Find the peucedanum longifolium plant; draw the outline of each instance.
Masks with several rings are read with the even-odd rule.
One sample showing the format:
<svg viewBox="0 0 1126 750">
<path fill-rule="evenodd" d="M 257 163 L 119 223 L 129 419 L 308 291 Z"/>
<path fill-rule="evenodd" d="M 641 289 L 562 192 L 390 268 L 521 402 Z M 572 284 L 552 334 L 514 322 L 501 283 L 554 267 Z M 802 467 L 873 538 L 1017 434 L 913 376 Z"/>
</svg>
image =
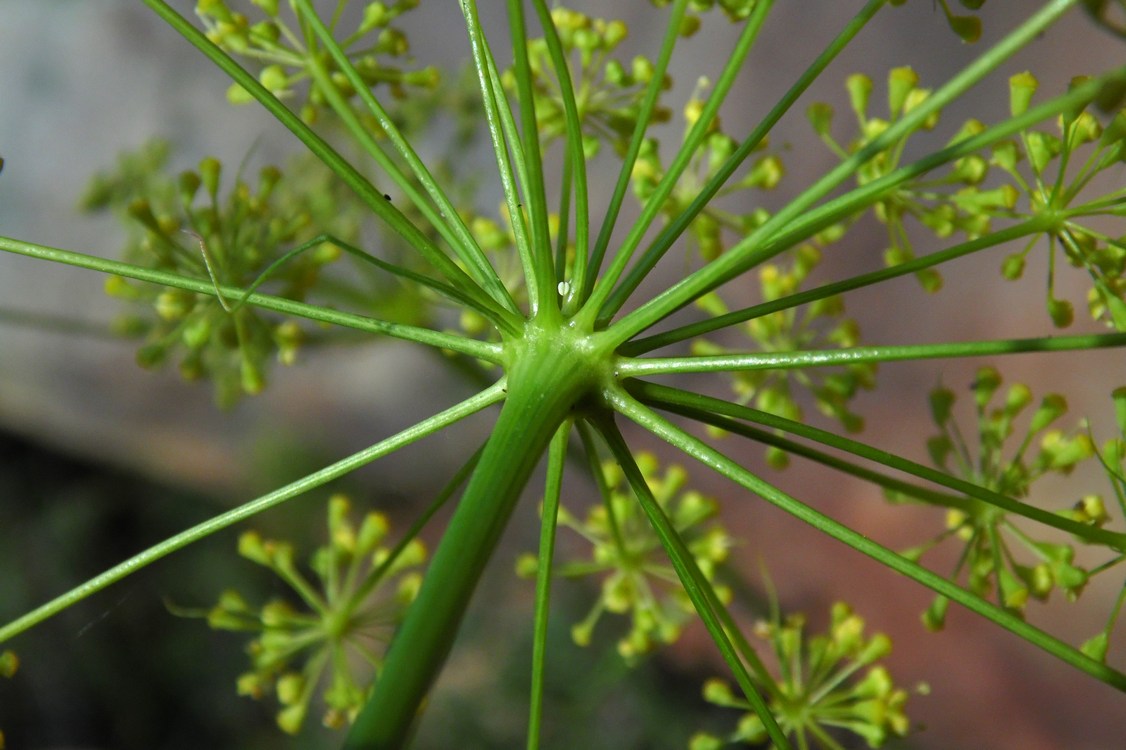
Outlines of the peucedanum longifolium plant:
<svg viewBox="0 0 1126 750">
<path fill-rule="evenodd" d="M 938 629 L 955 602 L 1110 687 L 1126 691 L 1126 675 L 1109 664 L 1122 595 L 1109 610 L 1105 628 L 1076 646 L 1024 620 L 1034 601 L 1079 598 L 1093 575 L 1119 576 L 1126 551 L 1126 397 L 1121 382 L 1109 382 L 1118 435 L 1095 435 L 1099 420 L 1065 422 L 1066 398 L 1002 381 L 1003 356 L 1126 346 L 1125 68 L 1078 77 L 1064 91 L 1041 91 L 1033 70 L 997 79 L 1009 59 L 1068 13 L 1088 13 L 1090 32 L 1126 35 L 1109 0 L 1057 0 L 1029 5 L 1027 17 L 946 81 L 925 81 L 907 64 L 886 72 L 841 74 L 852 115 L 844 117 L 806 92 L 875 18 L 907 0 L 868 0 L 752 129 L 719 114 L 771 20 L 774 0 L 663 0 L 646 6 L 663 17 L 664 37 L 650 54 L 625 55 L 626 23 L 539 0 L 507 0 L 508 29 L 484 29 L 475 0 L 447 4 L 464 15 L 468 69 L 440 73 L 413 47 L 403 24 L 417 1 L 338 3 L 327 13 L 308 0 L 198 0 L 195 23 L 161 0 L 143 2 L 229 76 L 233 104 L 259 103 L 308 148 L 290 164 L 249 173 L 206 157 L 178 176 L 166 173 L 167 147 L 154 142 L 94 180 L 85 207 L 116 212 L 129 228 L 124 260 L 114 261 L 3 237 L 0 250 L 104 272 L 108 292 L 124 302 L 117 332 L 139 338 L 141 365 L 176 363 L 185 379 L 209 381 L 223 407 L 263 391 L 274 363 L 288 364 L 335 340 L 398 338 L 441 353 L 434 361 L 484 385 L 477 394 L 334 464 L 175 535 L 0 628 L 1 644 L 147 564 L 492 407 L 499 407 L 488 438 L 405 533 L 393 534 L 379 509 L 363 509 L 356 523 L 343 496 L 328 500 L 328 542 L 308 558 L 287 543 L 244 530 L 238 552 L 281 578 L 291 595 L 259 604 L 225 589 L 212 609 L 172 608 L 251 636 L 239 693 L 277 699 L 280 729 L 294 733 L 311 714 L 347 731 L 347 748 L 398 748 L 409 743 L 483 571 L 535 469 L 546 456 L 539 549 L 516 566 L 535 583 L 528 747 L 540 744 L 552 585 L 593 578 L 597 592 L 585 618 L 568 624 L 577 647 L 596 648 L 603 621 L 617 619 L 616 650 L 631 663 L 671 644 L 698 619 L 715 643 L 727 671 L 702 687 L 705 701 L 737 711 L 728 730 L 702 729 L 683 746 L 841 747 L 858 739 L 873 748 L 910 731 L 908 695 L 881 662 L 892 645 L 845 602 L 833 606 L 825 635 L 807 635 L 804 614 L 781 614 L 776 598 L 750 629 L 731 586 L 738 540 L 725 523 L 744 500 L 708 497 L 690 479 L 708 470 L 935 592 L 923 622 Z M 981 252 L 996 256 L 997 280 L 1046 288 L 1045 313 L 1023 338 L 872 346 L 846 306 L 849 292 L 912 276 L 923 301 L 941 299 L 944 265 Z M 776 470 L 801 458 L 867 481 L 873 498 L 937 509 L 934 538 L 898 552 L 824 514 L 734 458 L 739 437 L 760 446 Z M 990 357 L 968 390 L 938 384 L 928 407 L 939 432 L 927 446 L 933 467 L 864 443 L 859 392 L 877 388 L 880 363 Z M 673 102 L 670 63 L 682 41 L 712 23 L 734 23 L 738 38 L 721 69 L 700 72 L 686 101 Z M 780 121 L 792 111 L 840 162 L 809 184 L 793 184 Z M 824 283 L 823 259 L 853 254 L 852 229 L 874 220 L 887 236 L 880 267 Z M 1097 461 L 1108 481 L 1053 505 L 1032 492 L 1033 482 Z M 1007 118 L 948 122 L 943 110 L 979 82 L 1010 100 Z M 940 0 L 933 18 L 969 43 L 982 37 L 977 2 Z M 1077 315 L 1055 284 L 1068 265 L 1087 281 L 1087 315 Z M 446 501 L 457 505 L 428 561 L 417 535 Z M 442 118 L 453 125 L 446 156 L 422 160 L 416 146 Z M 681 459 L 659 459 L 628 444 L 622 421 L 663 441 Z M 457 154 L 473 147 L 493 153 L 494 177 L 464 174 Z M 931 548 L 961 545 L 952 570 L 923 567 Z M 609 162 L 619 176 L 594 198 L 588 168 Z M 671 374 L 718 378 L 721 386 L 674 387 L 658 381 Z M 563 492 L 564 465 L 572 459 L 593 481 Z M 556 533 L 573 535 L 586 550 L 556 561 Z M 482 206 L 476 199 L 486 181 L 499 186 L 500 206 Z M 680 118 L 684 135 L 672 140 L 654 126 Z M 967 427 L 957 399 L 976 405 L 976 428 Z M 766 191 L 787 196 L 774 211 L 763 208 Z M 15 652 L 4 651 L 2 674 L 15 672 Z M 595 503 L 579 511 L 579 494 L 592 487 Z"/>
</svg>

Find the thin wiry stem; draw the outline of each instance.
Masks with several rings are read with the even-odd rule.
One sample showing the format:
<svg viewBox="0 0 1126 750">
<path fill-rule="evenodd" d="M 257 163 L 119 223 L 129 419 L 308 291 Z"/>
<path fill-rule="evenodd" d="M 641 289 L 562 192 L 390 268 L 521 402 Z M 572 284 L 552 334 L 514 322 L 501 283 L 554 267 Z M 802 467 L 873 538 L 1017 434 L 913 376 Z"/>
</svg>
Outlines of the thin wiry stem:
<svg viewBox="0 0 1126 750">
<path fill-rule="evenodd" d="M 863 443 L 753 408 L 682 390 L 652 383 L 634 382 L 627 387 L 630 393 L 649 405 L 668 410 L 771 444 L 782 445 L 800 455 L 804 455 L 843 471 L 897 490 L 905 491 L 932 502 L 953 507 L 965 507 L 966 503 L 950 496 L 938 496 L 921 489 L 903 485 L 889 478 L 881 478 L 838 460 L 805 452 L 804 447 L 788 441 L 776 443 L 774 436 L 759 438 L 759 431 L 742 429 L 741 423 L 748 422 L 799 436 L 925 480 L 1012 513 L 1077 536 L 1092 543 L 1104 544 L 1113 549 L 1126 550 L 1126 535 L 1079 522 L 1016 500 L 946 473 Z"/>
<path fill-rule="evenodd" d="M 617 460 L 670 559 L 685 590 L 752 707 L 761 720 L 777 750 L 788 750 L 790 746 L 772 713 L 753 683 L 750 675 L 733 645 L 717 610 L 724 608 L 667 515 L 657 502 L 620 432 L 609 418 L 595 423 Z M 728 624 L 734 624 L 730 618 L 723 618 Z"/>
<path fill-rule="evenodd" d="M 971 357 L 1032 352 L 1075 351 L 1126 346 L 1126 333 L 1114 333 L 934 344 L 854 347 L 846 349 L 740 353 L 688 357 L 620 359 L 616 371 L 623 377 L 637 377 L 677 373 L 731 372 L 776 369 L 787 369 L 929 359 Z"/>
<path fill-rule="evenodd" d="M 739 464 L 689 433 L 664 419 L 623 392 L 612 394 L 611 401 L 616 410 L 710 468 L 822 532 L 864 554 L 892 570 L 907 576 L 936 592 L 980 615 L 1072 666 L 1119 690 L 1126 691 L 1126 674 L 1097 661 L 1021 619 L 1012 613 L 982 598 L 804 504 L 755 475 Z"/>
<path fill-rule="evenodd" d="M 213 296 L 221 294 L 230 299 L 245 299 L 246 303 L 263 309 L 423 344 L 456 352 L 495 363 L 501 362 L 502 350 L 499 345 L 420 327 L 389 322 L 284 298 L 256 293 L 247 294 L 247 289 L 215 284 L 211 279 L 193 279 L 172 273 L 70 251 L 40 245 L 0 236 L 0 250 L 44 260 L 51 261 Z"/>
<path fill-rule="evenodd" d="M 552 568 L 558 515 L 570 424 L 565 422 L 557 431 L 549 447 L 547 477 L 541 514 L 542 518 L 537 575 L 533 630 L 534 634 L 527 746 L 528 750 L 539 750 L 543 705 L 548 622 Z"/>
<path fill-rule="evenodd" d="M 80 601 L 179 549 L 340 477 L 450 425 L 504 399 L 506 381 L 502 380 L 482 392 L 367 448 L 307 476 L 175 535 L 115 566 L 23 616 L 0 628 L 0 644 L 5 641 Z"/>
<path fill-rule="evenodd" d="M 688 207 L 672 220 L 654 241 L 607 300 L 599 314 L 599 321 L 606 321 L 618 311 L 629 296 L 705 207 L 707 207 L 748 156 L 758 147 L 782 117 L 837 56 L 853 39 L 885 4 L 888 0 L 870 0 L 819 55 L 717 171 Z"/>
<path fill-rule="evenodd" d="M 586 314 L 602 323 L 606 322 L 621 303 L 606 308 L 604 304 L 631 260 L 641 241 L 660 212 L 679 179 L 710 132 L 720 108 L 743 66 L 773 5 L 773 0 L 760 0 L 747 20 L 733 51 L 698 117 L 659 183 L 647 200 L 641 214 L 616 252 L 611 265 L 597 283 L 591 296 L 585 303 Z"/>
<path fill-rule="evenodd" d="M 638 119 L 625 154 L 619 175 L 592 252 L 585 279 L 581 280 L 580 301 L 587 301 L 593 289 L 609 245 L 623 201 L 630 184 L 632 172 L 658 101 L 668 67 L 687 10 L 688 0 L 676 0 L 669 14 L 665 35 L 654 66 L 654 70 L 638 113 Z"/>
<path fill-rule="evenodd" d="M 282 124 L 298 138 L 327 166 L 356 193 L 363 203 L 385 222 L 428 261 L 452 284 L 461 287 L 466 293 L 486 296 L 478 284 L 384 197 L 384 193 L 378 189 L 319 135 L 314 132 L 253 76 L 163 0 L 143 0 L 143 2 L 257 100 Z"/>
</svg>

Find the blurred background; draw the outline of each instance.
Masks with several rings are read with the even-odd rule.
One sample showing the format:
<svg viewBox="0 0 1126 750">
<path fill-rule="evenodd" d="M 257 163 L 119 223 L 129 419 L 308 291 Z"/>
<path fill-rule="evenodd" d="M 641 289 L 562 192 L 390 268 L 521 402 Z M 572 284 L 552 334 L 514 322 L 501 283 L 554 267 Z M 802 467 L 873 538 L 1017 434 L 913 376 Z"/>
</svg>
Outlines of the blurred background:
<svg viewBox="0 0 1126 750">
<path fill-rule="evenodd" d="M 215 408 L 209 386 L 184 384 L 174 371 L 148 373 L 135 365 L 135 345 L 104 334 L 121 307 L 93 273 L 0 254 L 0 620 L 7 621 L 153 542 L 370 444 L 469 394 L 470 387 L 417 349 L 392 342 L 306 353 L 295 367 L 276 369 L 266 392 L 225 413 Z M 124 232 L 113 218 L 80 214 L 76 206 L 91 175 L 156 135 L 172 142 L 172 169 L 190 168 L 211 154 L 234 166 L 253 148 L 252 164 L 283 163 L 297 142 L 258 108 L 228 105 L 226 78 L 140 4 L 123 0 L 4 0 L 0 10 L 0 233 L 41 244 L 117 258 Z M 333 747 L 336 742 L 314 722 L 290 740 L 273 728 L 273 705 L 236 697 L 234 681 L 246 667 L 240 638 L 170 614 L 167 605 L 209 607 L 224 588 L 236 587 L 254 602 L 282 592 L 276 578 L 236 556 L 233 529 L 186 549 L 11 642 L 24 661 L 15 680 L 0 683 L 0 724 L 11 748 Z M 943 634 L 927 634 L 917 619 L 931 595 L 692 465 L 693 480 L 731 509 L 726 520 L 744 541 L 733 554 L 749 585 L 760 588 L 759 565 L 768 566 L 785 611 L 805 610 L 818 631 L 832 602 L 843 598 L 896 644 L 888 665 L 901 685 L 930 684 L 930 694 L 911 697 L 908 713 L 921 728 L 895 747 L 1114 750 L 1126 730 L 1121 696 L 968 613 L 953 610 Z M 631 673 L 616 658 L 612 626 L 586 650 L 571 645 L 567 628 L 589 608 L 594 589 L 561 584 L 554 624 L 546 747 L 683 748 L 694 729 L 730 727 L 734 714 L 710 708 L 698 697 L 703 679 L 724 672 L 701 629 Z M 514 557 L 537 543 L 534 491 L 529 493 L 487 575 L 419 737 L 419 747 L 507 748 L 523 745 L 530 642 L 531 584 L 512 575 Z M 845 76 L 864 71 L 877 82 L 874 111 L 889 67 L 912 65 L 926 87 L 939 84 L 1016 24 L 1028 4 L 993 2 L 981 12 L 986 34 L 977 46 L 964 45 L 950 32 L 932 3 L 918 1 L 882 12 L 779 128 L 771 143 L 784 149 L 787 176 L 765 205 L 775 208 L 836 162 L 801 114 L 810 101 L 830 101 L 846 121 Z M 869 343 L 909 343 L 1049 334 L 1043 299 L 1044 264 L 1031 263 L 1022 284 L 1002 283 L 996 254 L 948 266 L 944 291 L 929 298 L 908 278 L 845 299 Z M 725 129 L 737 136 L 762 116 L 861 3 L 794 0 L 778 4 L 723 114 Z M 930 146 L 941 144 L 970 114 L 988 123 L 1007 115 L 1009 75 L 1032 67 L 1045 97 L 1063 90 L 1073 76 L 1122 64 L 1124 47 L 1077 12 L 1035 42 L 944 115 Z M 787 491 L 896 549 L 922 542 L 941 528 L 940 511 L 889 506 L 871 487 L 798 463 L 781 472 L 766 467 L 756 446 L 730 442 L 723 447 Z M 487 432 L 490 415 L 483 415 L 336 484 L 360 506 L 381 508 L 402 529 Z M 886 365 L 878 389 L 856 403 L 868 426 L 861 439 L 926 463 L 925 440 L 932 432 L 925 394 L 939 382 L 964 389 L 982 361 Z M 1070 395 L 1070 421 L 1089 416 L 1096 436 L 1111 435 L 1110 389 L 1123 383 L 1121 353 L 1006 358 L 998 364 L 1009 381 Z M 426 2 L 405 22 L 419 63 L 457 68 L 469 57 L 461 17 L 452 3 Z M 719 17 L 682 45 L 672 67 L 674 117 L 662 136 L 675 141 L 684 127 L 678 109 L 702 75 L 715 75 L 735 35 Z M 1029 619 L 1074 644 L 1100 630 L 1120 583 L 1107 578 L 1075 604 L 1031 605 Z M 312 549 L 322 536 L 325 490 L 296 500 L 248 525 Z M 878 261 L 886 240 L 875 225 L 857 230 L 828 257 L 819 272 L 829 279 Z M 640 0 L 602 5 L 597 12 L 627 20 L 631 32 L 624 56 L 655 48 L 665 16 Z M 1066 507 L 1080 494 L 1072 485 L 1044 483 L 1045 506 Z M 1065 274 L 1056 282 L 1081 312 L 1085 282 L 1081 274 Z M 592 206 L 605 205 L 613 175 L 592 181 Z M 1096 470 L 1078 478 L 1087 491 L 1106 492 L 1105 479 Z M 499 4 L 481 3 L 490 29 L 503 33 Z M 1123 668 L 1121 637 L 1111 648 L 1111 662 Z M 666 279 L 683 271 L 670 257 Z M 579 508 L 585 484 L 571 484 Z"/>
</svg>

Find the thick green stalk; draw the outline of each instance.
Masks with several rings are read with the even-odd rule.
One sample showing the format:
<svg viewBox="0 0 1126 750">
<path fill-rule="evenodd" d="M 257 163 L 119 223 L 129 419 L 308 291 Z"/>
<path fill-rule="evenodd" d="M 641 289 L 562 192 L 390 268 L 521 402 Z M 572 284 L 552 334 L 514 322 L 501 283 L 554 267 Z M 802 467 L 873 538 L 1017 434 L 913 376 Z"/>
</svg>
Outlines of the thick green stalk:
<svg viewBox="0 0 1126 750">
<path fill-rule="evenodd" d="M 541 327 L 533 320 L 524 339 L 512 345 L 507 398 L 478 465 L 434 555 L 421 590 L 394 639 L 372 695 L 355 722 L 345 747 L 349 750 L 390 750 L 404 746 L 414 720 L 456 637 L 458 627 L 479 578 L 494 549 L 531 474 L 552 437 L 577 401 L 607 374 L 596 362 L 607 360 L 605 353 L 590 350 L 589 339 L 551 325 Z"/>
</svg>

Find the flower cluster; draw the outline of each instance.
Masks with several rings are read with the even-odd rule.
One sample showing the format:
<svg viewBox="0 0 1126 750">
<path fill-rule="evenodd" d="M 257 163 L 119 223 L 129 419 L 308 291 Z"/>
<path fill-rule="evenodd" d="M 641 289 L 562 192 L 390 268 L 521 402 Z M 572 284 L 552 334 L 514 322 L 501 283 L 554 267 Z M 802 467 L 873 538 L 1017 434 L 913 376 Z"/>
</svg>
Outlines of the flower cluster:
<svg viewBox="0 0 1126 750">
<path fill-rule="evenodd" d="M 992 215 L 1013 208 L 1019 193 L 1009 185 L 989 189 L 982 184 L 988 170 L 984 159 L 975 156 L 958 160 L 946 175 L 907 183 L 880 199 L 875 206 L 875 216 L 887 226 L 888 240 L 885 261 L 888 266 L 904 263 L 915 257 L 907 220 L 918 222 L 943 239 L 959 231 L 972 239 L 989 231 Z M 869 116 L 869 107 L 874 87 L 872 79 L 862 74 L 850 75 L 846 82 L 851 108 L 859 125 L 859 135 L 846 145 L 839 144 L 831 134 L 834 116 L 834 109 L 826 103 L 814 103 L 806 112 L 816 134 L 843 159 L 857 153 L 928 99 L 931 90 L 920 87 L 918 74 L 908 66 L 891 69 L 887 78 L 888 117 Z M 938 112 L 925 118 L 894 145 L 881 151 L 856 171 L 858 185 L 864 185 L 893 172 L 900 167 L 907 140 L 918 130 L 931 130 L 938 124 Z M 942 285 L 941 276 L 933 268 L 916 272 L 918 281 L 927 291 L 937 291 Z M 984 127 L 971 120 L 951 140 L 958 141 L 975 134 Z"/>
<path fill-rule="evenodd" d="M 588 159 L 596 155 L 604 142 L 611 144 L 619 154 L 624 151 L 635 128 L 645 90 L 654 75 L 654 65 L 648 58 L 638 55 L 627 65 L 611 56 L 629 33 L 625 22 L 593 18 L 580 12 L 563 8 L 554 8 L 552 15 L 565 54 L 570 62 L 577 56 L 577 69 L 570 70 L 582 133 L 584 152 Z M 560 89 L 549 54 L 546 39 L 538 38 L 529 41 L 528 48 L 536 110 L 537 130 L 542 141 L 546 143 L 563 136 L 567 131 Z M 505 86 L 515 91 L 515 75 L 510 69 L 502 76 Z M 669 111 L 657 108 L 653 120 L 660 122 L 668 119 Z M 671 87 L 671 79 L 661 82 L 664 88 Z"/>
<path fill-rule="evenodd" d="M 723 10 L 731 21 L 736 22 L 747 18 L 756 5 L 757 0 L 690 0 L 688 7 L 691 12 L 698 13 L 706 12 L 718 7 Z M 690 15 L 685 18 L 684 26 L 680 33 L 684 36 L 689 36 L 697 30 L 700 24 L 699 17 Z M 649 0 L 656 8 L 664 7 L 670 4 L 672 0 Z"/>
<path fill-rule="evenodd" d="M 244 533 L 239 540 L 239 554 L 273 571 L 294 591 L 304 607 L 298 608 L 285 599 L 274 599 L 256 609 L 234 590 L 225 591 L 206 617 L 211 628 L 256 633 L 247 648 L 253 668 L 238 679 L 238 693 L 257 699 L 274 692 L 281 707 L 276 722 L 287 733 L 297 733 L 305 719 L 313 696 L 323 681 L 324 725 L 340 728 L 356 716 L 366 697 L 371 674 L 358 676 L 352 672 L 361 663 L 373 674 L 381 663 L 382 646 L 418 591 L 422 574 L 411 570 L 424 562 L 427 552 L 416 538 L 391 550 L 383 546 L 389 531 L 387 518 L 376 512 L 367 513 L 358 526 L 349 520 L 350 502 L 337 494 L 328 501 L 328 544 L 316 550 L 309 564 L 316 578 L 312 581 L 298 569 L 291 543 L 262 539 L 255 531 Z"/>
<path fill-rule="evenodd" d="M 863 429 L 863 418 L 850 409 L 850 402 L 860 390 L 873 388 L 877 367 L 871 363 L 853 363 L 840 368 L 808 368 L 747 370 L 732 374 L 732 384 L 740 402 L 753 404 L 758 409 L 796 421 L 804 418 L 795 390 L 807 390 L 823 414 L 839 421 L 847 430 L 855 432 Z M 844 304 L 840 296 L 830 296 L 799 308 L 791 307 L 751 319 L 740 328 L 764 352 L 795 352 L 826 347 L 850 348 L 859 345 L 860 331 L 856 321 L 845 316 Z M 833 229 L 791 251 L 788 264 L 768 263 L 760 267 L 759 276 L 763 299 L 768 302 L 794 294 L 821 260 L 820 245 L 834 240 L 839 229 Z M 729 311 L 719 294 L 712 293 L 701 298 L 698 304 L 711 316 L 721 316 Z M 692 343 L 693 354 L 714 355 L 730 351 L 724 344 L 699 338 Z M 769 448 L 766 456 L 778 468 L 786 465 L 787 455 L 779 449 Z"/>
<path fill-rule="evenodd" d="M 1087 302 L 1091 317 L 1126 331 L 1126 239 L 1107 235 L 1096 226 L 1085 224 L 1084 219 L 1114 215 L 1121 216 L 1126 189 L 1121 187 L 1090 202 L 1079 200 L 1085 188 L 1103 172 L 1110 170 L 1117 174 L 1126 158 L 1126 110 L 1120 110 L 1105 127 L 1089 110 L 1067 112 L 1057 120 L 1057 131 L 1034 129 L 1023 130 L 1017 140 L 1003 141 L 994 147 L 989 162 L 1012 180 L 1012 189 L 1026 196 L 1027 208 L 1016 213 L 1033 216 L 1051 212 L 1060 218 L 1046 233 L 1049 247 L 1049 269 L 1046 304 L 1049 315 L 1058 328 L 1070 325 L 1074 316 L 1071 303 L 1054 295 L 1056 259 L 1060 252 L 1070 265 L 1084 270 L 1092 280 Z M 1015 117 L 1027 112 L 1039 85 L 1035 77 L 1026 71 L 1010 78 L 1010 110 Z M 1022 250 L 1007 256 L 1002 265 L 1002 276 L 1013 281 L 1023 275 L 1026 259 L 1040 238 L 1035 236 Z M 1081 166 L 1069 176 L 1069 168 L 1077 163 Z"/>
<path fill-rule="evenodd" d="M 556 565 L 555 574 L 571 578 L 601 576 L 601 595 L 587 616 L 571 629 L 575 643 L 588 646 L 597 623 L 604 613 L 630 616 L 630 629 L 618 642 L 619 654 L 631 661 L 652 650 L 656 645 L 675 642 L 695 611 L 645 514 L 616 463 L 607 462 L 602 466 L 608 491 L 605 504 L 593 507 L 582 521 L 560 506 L 558 523 L 580 534 L 591 546 L 590 559 Z M 695 491 L 683 489 L 688 476 L 681 466 L 671 466 L 661 476 L 659 463 L 653 455 L 644 453 L 637 456 L 638 465 L 659 506 L 665 511 L 706 578 L 711 581 L 718 565 L 725 562 L 732 540 L 716 521 L 719 503 Z M 521 576 L 535 576 L 538 564 L 536 556 L 524 555 L 516 567 Z M 721 599 L 729 598 L 729 593 L 723 586 L 715 586 Z"/>
<path fill-rule="evenodd" d="M 300 117 L 311 124 L 325 108 L 327 101 L 322 82 L 326 79 L 345 100 L 356 94 L 347 78 L 303 23 L 297 22 L 297 31 L 282 18 L 280 0 L 250 0 L 265 17 L 253 24 L 245 14 L 231 10 L 228 0 L 198 0 L 196 12 L 203 22 L 212 41 L 229 52 L 264 63 L 258 75 L 263 86 L 281 99 L 292 99 L 298 96 L 297 88 L 305 81 L 311 82 L 299 109 Z M 409 70 L 402 67 L 410 62 L 410 44 L 404 32 L 393 25 L 404 13 L 418 6 L 418 0 L 399 0 L 392 3 L 377 1 L 365 3 L 359 27 L 338 43 L 369 88 L 384 84 L 396 98 L 404 98 L 407 86 L 434 88 L 439 82 L 438 70 L 432 67 Z M 232 84 L 227 97 L 236 104 L 253 100 L 239 84 Z M 319 83 L 314 73 L 317 68 L 324 69 L 324 79 Z M 339 16 L 346 1 L 338 4 L 335 18 Z"/>
<path fill-rule="evenodd" d="M 754 633 L 768 642 L 777 659 L 779 678 L 761 686 L 781 730 L 795 741 L 795 747 L 837 750 L 843 746 L 833 738 L 831 731 L 839 730 L 859 735 L 871 747 L 881 747 L 889 738 L 906 736 L 910 726 L 904 710 L 908 692 L 895 686 L 887 669 L 876 663 L 891 652 L 891 640 L 884 634 L 864 636 L 865 622 L 845 603 L 835 603 L 831 609 L 829 633 L 806 639 L 804 615 L 791 615 L 783 619 L 776 612 L 771 620 L 758 623 Z M 719 706 L 739 709 L 745 712 L 733 731 L 723 736 L 700 732 L 690 740 L 690 750 L 717 750 L 731 744 L 759 745 L 769 739 L 762 721 L 745 699 L 737 696 L 726 682 L 715 678 L 706 683 L 702 692 L 706 701 Z"/>
<path fill-rule="evenodd" d="M 293 245 L 311 239 L 315 228 L 329 228 L 344 240 L 357 235 L 360 220 L 325 169 L 309 159 L 295 164 L 289 176 L 272 166 L 261 169 L 256 189 L 238 177 L 224 197 L 220 187 L 222 167 L 217 159 L 204 158 L 196 170 L 183 171 L 175 179 L 163 172 L 168 156 L 166 145 L 154 142 L 135 154 L 122 155 L 117 170 L 97 175 L 82 201 L 88 210 L 114 209 L 122 213 L 134 230 L 124 252 L 126 259 L 140 265 L 246 289 Z M 126 316 L 116 325 L 121 333 L 144 338 L 137 360 L 146 367 L 161 365 L 176 351 L 181 352 L 179 370 L 186 380 L 212 379 L 219 404 L 231 406 L 241 394 L 256 394 L 264 388 L 266 368 L 271 355 L 284 364 L 292 363 L 306 335 L 294 319 L 273 320 L 248 306 L 238 307 L 239 301 L 110 277 L 106 284 L 107 294 L 148 307 L 147 313 Z M 321 270 L 341 255 L 340 249 L 327 241 L 270 272 L 268 291 L 289 298 L 302 300 L 321 278 Z"/>
<path fill-rule="evenodd" d="M 1119 435 L 1106 441 L 1097 456 L 1108 477 L 1115 499 L 1123 517 L 1126 518 L 1126 387 L 1119 387 L 1112 392 Z M 1081 647 L 1084 653 L 1104 663 L 1109 649 L 1110 636 L 1115 627 L 1126 600 L 1126 583 L 1120 590 L 1103 630 L 1086 641 Z M 1116 566 L 1126 561 L 1126 554 L 1116 550 L 1111 560 L 1091 570 L 1092 576 Z"/>
<path fill-rule="evenodd" d="M 738 148 L 738 143 L 723 131 L 718 117 L 713 120 L 708 137 L 693 156 L 690 165 L 681 176 L 662 208 L 662 212 L 670 219 L 682 214 Z M 704 260 L 713 260 L 727 249 L 724 235 L 745 236 L 769 217 L 764 208 L 758 208 L 742 214 L 726 210 L 713 201 L 691 223 L 689 230 Z M 777 186 L 784 174 L 783 164 L 775 154 L 759 156 L 741 178 L 729 181 L 717 194 L 718 199 L 751 190 L 770 190 Z M 634 192 L 642 204 L 646 203 L 665 174 L 657 139 L 647 137 L 643 142 L 631 175 Z M 685 107 L 686 136 L 698 119 L 704 107 L 704 93 L 708 82 L 702 79 L 694 94 Z M 732 205 L 751 205 L 756 201 L 741 195 Z M 768 143 L 765 139 L 757 146 L 757 150 L 765 149 Z"/>
<path fill-rule="evenodd" d="M 1062 395 L 1047 394 L 1032 414 L 1015 450 L 1006 451 L 1008 441 L 1016 432 L 1017 419 L 1033 404 L 1034 398 L 1028 387 L 1018 383 L 1009 387 L 998 405 L 992 403 L 1002 384 L 1001 375 L 987 366 L 979 370 L 972 386 L 977 418 L 977 453 L 976 458 L 953 417 L 955 393 L 941 386 L 930 394 L 932 416 L 941 433 L 928 440 L 928 451 L 936 466 L 986 489 L 1017 499 L 1026 497 L 1033 482 L 1049 473 L 1068 474 L 1081 462 L 1095 455 L 1093 443 L 1086 433 L 1077 430 L 1069 434 L 1050 426 L 1065 414 L 1068 406 Z M 1075 599 L 1088 581 L 1089 572 L 1074 564 L 1073 545 L 1035 539 L 1015 525 L 1005 510 L 977 498 L 963 497 L 951 500 L 945 531 L 930 541 L 903 553 L 915 559 L 947 539 L 957 539 L 965 546 L 952 575 L 956 579 L 965 574 L 969 588 L 982 597 L 995 593 L 1000 604 L 1021 615 L 1030 597 L 1044 601 L 1055 588 Z M 1060 513 L 1078 522 L 1100 526 L 1109 518 L 1100 496 L 1088 494 Z M 924 622 L 934 630 L 943 627 L 948 600 L 939 595 L 924 615 Z"/>
</svg>

